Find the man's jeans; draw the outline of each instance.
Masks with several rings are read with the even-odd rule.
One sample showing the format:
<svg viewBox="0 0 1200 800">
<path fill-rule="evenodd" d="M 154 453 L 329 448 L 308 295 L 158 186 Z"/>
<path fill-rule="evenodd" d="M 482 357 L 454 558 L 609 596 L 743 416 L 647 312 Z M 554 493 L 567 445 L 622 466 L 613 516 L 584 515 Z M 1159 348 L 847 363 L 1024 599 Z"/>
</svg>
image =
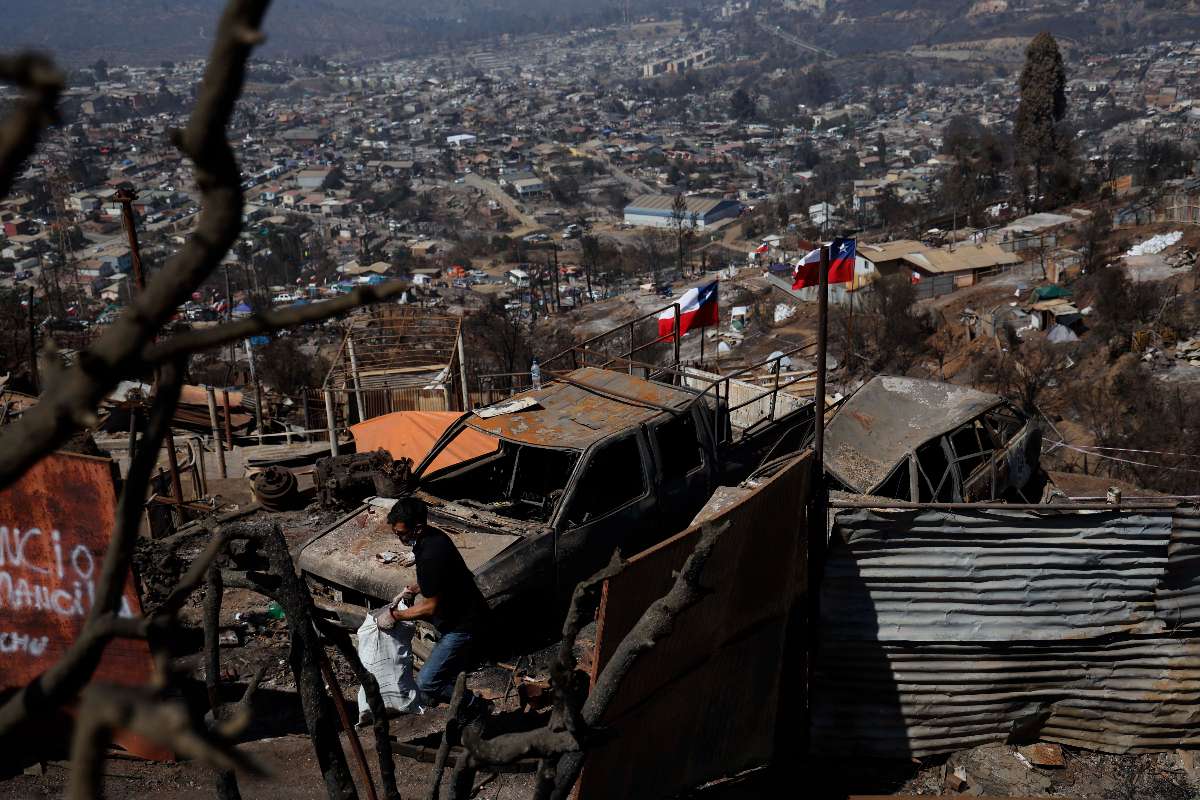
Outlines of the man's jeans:
<svg viewBox="0 0 1200 800">
<path fill-rule="evenodd" d="M 474 634 L 466 631 L 454 631 L 442 635 L 416 678 L 417 686 L 431 703 L 449 703 L 458 674 L 468 669 L 473 648 Z"/>
</svg>

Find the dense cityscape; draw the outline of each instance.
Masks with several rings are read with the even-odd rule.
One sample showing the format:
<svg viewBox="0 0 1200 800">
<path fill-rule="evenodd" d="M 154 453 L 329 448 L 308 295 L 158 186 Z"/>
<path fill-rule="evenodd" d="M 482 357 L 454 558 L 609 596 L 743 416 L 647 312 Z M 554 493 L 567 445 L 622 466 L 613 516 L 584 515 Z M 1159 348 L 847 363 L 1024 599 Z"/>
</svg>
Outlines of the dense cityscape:
<svg viewBox="0 0 1200 800">
<path fill-rule="evenodd" d="M 675 4 L 461 3 L 416 12 L 257 0 L 167 5 L 137 2 L 125 10 L 64 7 L 62 27 L 29 3 L 0 38 L 0 111 L 0 436 L 0 610 L 17 620 L 0 637 L 0 742 L 11 743 L 43 711 L 52 753 L 23 742 L 0 782 L 10 796 L 185 796 L 322 797 L 385 796 L 706 797 L 779 796 L 804 766 L 821 796 L 928 795 L 1192 797 L 1200 788 L 1195 719 L 1194 504 L 1200 493 L 1200 8 L 1193 3 L 1032 0 L 700 0 Z M 798 724 L 802 746 L 780 744 Z"/>
</svg>

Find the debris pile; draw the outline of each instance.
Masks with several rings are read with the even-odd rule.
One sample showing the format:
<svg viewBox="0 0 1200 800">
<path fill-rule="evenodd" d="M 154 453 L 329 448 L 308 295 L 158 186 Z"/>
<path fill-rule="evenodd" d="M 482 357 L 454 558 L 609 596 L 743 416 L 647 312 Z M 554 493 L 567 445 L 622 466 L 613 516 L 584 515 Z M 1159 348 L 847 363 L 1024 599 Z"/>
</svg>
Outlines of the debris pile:
<svg viewBox="0 0 1200 800">
<path fill-rule="evenodd" d="M 1197 253 L 1193 250 L 1186 248 L 1176 253 L 1166 257 L 1166 261 L 1169 266 L 1174 269 L 1186 269 L 1194 267 L 1197 257 Z"/>
<path fill-rule="evenodd" d="M 1128 257 L 1134 257 L 1150 255 L 1156 255 L 1179 242 L 1183 235 L 1180 230 L 1165 234 L 1159 234 L 1131 247 L 1124 255 Z"/>
<path fill-rule="evenodd" d="M 1192 366 L 1200 366 L 1200 338 L 1190 338 L 1177 344 L 1175 354 L 1175 359 L 1185 360 Z"/>
</svg>

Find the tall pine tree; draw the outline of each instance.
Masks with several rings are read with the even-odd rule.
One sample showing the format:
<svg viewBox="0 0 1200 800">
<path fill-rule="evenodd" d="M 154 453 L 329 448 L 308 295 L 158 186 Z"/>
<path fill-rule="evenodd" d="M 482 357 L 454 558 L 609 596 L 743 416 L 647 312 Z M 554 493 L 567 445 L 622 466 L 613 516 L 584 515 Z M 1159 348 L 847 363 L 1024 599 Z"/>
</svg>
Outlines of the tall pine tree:
<svg viewBox="0 0 1200 800">
<path fill-rule="evenodd" d="M 1065 89 L 1066 78 L 1062 57 L 1056 41 L 1047 31 L 1034 37 L 1026 51 L 1026 61 L 1019 80 L 1020 99 L 1017 111 L 1014 131 L 1018 150 L 1023 160 L 1034 167 L 1035 175 L 1035 206 L 1040 207 L 1044 186 L 1043 177 L 1056 160 L 1069 150 L 1069 143 L 1060 135 L 1059 124 L 1065 116 L 1067 108 Z"/>
</svg>

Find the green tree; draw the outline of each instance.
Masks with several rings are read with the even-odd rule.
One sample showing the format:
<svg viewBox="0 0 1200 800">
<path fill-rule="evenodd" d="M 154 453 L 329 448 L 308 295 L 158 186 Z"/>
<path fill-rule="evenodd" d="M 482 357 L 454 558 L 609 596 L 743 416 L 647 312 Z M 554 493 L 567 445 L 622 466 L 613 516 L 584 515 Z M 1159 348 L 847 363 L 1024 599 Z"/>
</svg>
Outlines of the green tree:
<svg viewBox="0 0 1200 800">
<path fill-rule="evenodd" d="M 1019 80 L 1020 99 L 1015 120 L 1015 134 L 1018 148 L 1025 162 L 1033 166 L 1035 175 L 1034 188 L 1035 206 L 1040 206 L 1043 189 L 1043 176 L 1062 155 L 1065 142 L 1058 125 L 1065 117 L 1067 106 L 1065 91 L 1066 78 L 1061 54 L 1056 41 L 1051 34 L 1044 32 L 1035 36 L 1026 50 L 1026 61 Z"/>
<path fill-rule="evenodd" d="M 876 154 L 879 158 L 880 168 L 886 171 L 887 167 L 888 154 L 886 138 L 881 130 L 876 136 L 875 145 Z"/>
</svg>

